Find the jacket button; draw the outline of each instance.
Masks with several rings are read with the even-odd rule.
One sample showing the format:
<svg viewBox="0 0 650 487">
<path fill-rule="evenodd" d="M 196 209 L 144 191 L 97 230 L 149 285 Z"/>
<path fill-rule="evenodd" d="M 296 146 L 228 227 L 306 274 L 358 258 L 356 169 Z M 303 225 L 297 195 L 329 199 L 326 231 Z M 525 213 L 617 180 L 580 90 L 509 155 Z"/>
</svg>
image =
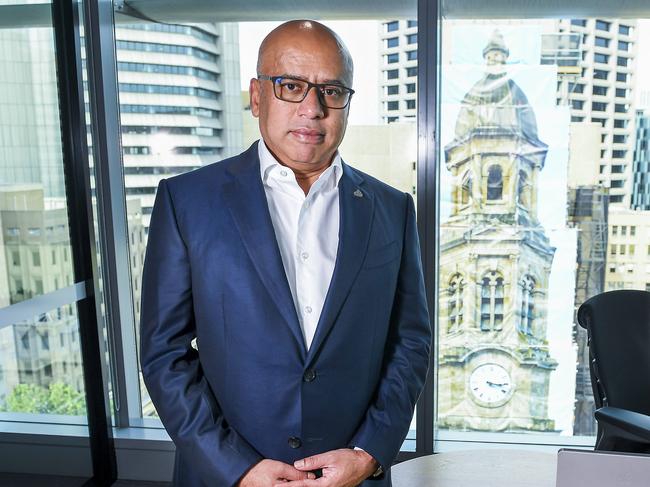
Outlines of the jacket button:
<svg viewBox="0 0 650 487">
<path fill-rule="evenodd" d="M 316 377 L 316 373 L 314 369 L 308 369 L 304 374 L 303 378 L 305 382 L 312 382 Z"/>
<path fill-rule="evenodd" d="M 291 448 L 296 449 L 301 447 L 302 443 L 299 437 L 291 437 L 288 439 L 288 443 Z"/>
</svg>

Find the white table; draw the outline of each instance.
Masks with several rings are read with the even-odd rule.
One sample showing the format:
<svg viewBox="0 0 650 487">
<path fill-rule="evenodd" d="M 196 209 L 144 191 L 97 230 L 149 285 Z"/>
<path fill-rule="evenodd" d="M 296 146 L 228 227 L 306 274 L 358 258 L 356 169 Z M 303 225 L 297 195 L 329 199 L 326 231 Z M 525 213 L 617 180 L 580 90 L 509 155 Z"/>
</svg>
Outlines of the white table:
<svg viewBox="0 0 650 487">
<path fill-rule="evenodd" d="M 470 450 L 442 453 L 421 457 L 398 464 L 391 468 L 393 487 L 555 487 L 557 463 L 557 454 L 553 453 L 528 450 L 498 449 L 488 449 L 484 450 Z"/>
</svg>

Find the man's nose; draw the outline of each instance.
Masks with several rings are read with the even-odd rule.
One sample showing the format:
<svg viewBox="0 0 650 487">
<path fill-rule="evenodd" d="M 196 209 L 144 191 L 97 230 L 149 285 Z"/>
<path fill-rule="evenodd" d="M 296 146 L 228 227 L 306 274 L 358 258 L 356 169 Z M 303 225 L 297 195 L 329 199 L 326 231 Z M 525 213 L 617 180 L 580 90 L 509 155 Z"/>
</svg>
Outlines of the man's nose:
<svg viewBox="0 0 650 487">
<path fill-rule="evenodd" d="M 310 88 L 305 98 L 299 105 L 299 109 L 298 114 L 307 116 L 310 118 L 320 118 L 324 116 L 326 108 L 322 105 L 321 99 L 319 95 L 318 88 L 314 87 Z"/>
</svg>

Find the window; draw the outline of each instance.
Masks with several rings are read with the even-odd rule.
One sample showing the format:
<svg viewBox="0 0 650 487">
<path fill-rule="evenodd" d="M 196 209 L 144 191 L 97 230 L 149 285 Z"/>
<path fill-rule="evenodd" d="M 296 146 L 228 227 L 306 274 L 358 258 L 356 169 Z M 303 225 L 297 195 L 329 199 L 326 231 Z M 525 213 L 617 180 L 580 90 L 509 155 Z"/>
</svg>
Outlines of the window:
<svg viewBox="0 0 650 487">
<path fill-rule="evenodd" d="M 593 95 L 606 96 L 607 94 L 608 88 L 604 86 L 598 86 L 594 85 L 592 91 Z"/>
<path fill-rule="evenodd" d="M 607 110 L 607 106 L 608 104 L 604 102 L 592 102 L 592 110 L 595 111 L 605 111 Z"/>
<path fill-rule="evenodd" d="M 626 236 L 627 234 L 627 226 L 625 225 L 623 226 L 621 226 L 621 234 L 622 236 Z"/>
<path fill-rule="evenodd" d="M 573 25 L 583 27 L 587 26 L 586 25 L 586 20 L 584 19 L 571 19 L 571 25 Z"/>
<path fill-rule="evenodd" d="M 409 61 L 417 61 L 417 50 L 406 51 L 407 59 Z"/>
<path fill-rule="evenodd" d="M 487 185 L 487 200 L 500 200 L 502 197 L 503 188 L 502 171 L 501 167 L 497 165 L 489 166 L 488 172 Z"/>
<path fill-rule="evenodd" d="M 40 267 L 41 265 L 40 253 L 37 251 L 33 251 L 32 254 L 32 263 L 34 267 Z"/>
<path fill-rule="evenodd" d="M 12 265 L 17 266 L 21 265 L 20 264 L 20 253 L 17 251 L 13 251 L 11 252 L 12 258 Z"/>
<path fill-rule="evenodd" d="M 623 119 L 614 119 L 614 128 L 626 128 L 627 126 L 627 120 Z"/>
<path fill-rule="evenodd" d="M 620 113 L 627 113 L 628 109 L 628 105 L 626 104 L 615 104 L 615 112 Z"/>
<path fill-rule="evenodd" d="M 406 36 L 407 44 L 411 45 L 412 44 L 417 44 L 417 34 L 410 34 Z"/>
<path fill-rule="evenodd" d="M 635 236 L 636 234 L 636 226 L 631 226 L 630 229 L 630 234 L 631 236 Z"/>
<path fill-rule="evenodd" d="M 610 245 L 610 253 L 611 255 L 615 255 L 617 254 L 616 249 L 617 248 L 615 244 L 611 244 L 613 245 Z"/>
<path fill-rule="evenodd" d="M 406 92 L 409 93 L 415 93 L 416 91 L 416 84 L 414 83 L 410 83 L 406 84 Z"/>
<path fill-rule="evenodd" d="M 392 37 L 394 38 L 390 38 L 386 39 L 386 47 L 389 48 L 393 48 L 398 46 L 399 44 L 399 38 L 397 37 Z"/>
<path fill-rule="evenodd" d="M 608 48 L 610 43 L 609 39 L 608 39 L 601 37 L 596 36 L 595 39 L 594 44 L 599 47 Z"/>
<path fill-rule="evenodd" d="M 480 327 L 481 331 L 499 331 L 502 329 L 504 308 L 504 281 L 502 276 L 497 271 L 491 271 L 482 279 L 481 286 L 481 306 L 480 310 L 481 314 Z"/>
<path fill-rule="evenodd" d="M 627 83 L 628 81 L 628 74 L 626 73 L 616 73 L 616 81 L 619 82 L 623 82 Z"/>
<path fill-rule="evenodd" d="M 622 98 L 626 98 L 628 95 L 628 90 L 623 88 L 616 88 L 615 92 L 616 96 L 617 97 Z"/>
<path fill-rule="evenodd" d="M 631 31 L 632 27 L 620 24 L 619 25 L 619 34 L 628 36 L 631 35 Z"/>
<path fill-rule="evenodd" d="M 387 79 L 391 80 L 392 79 L 397 79 L 399 76 L 399 70 L 397 69 L 394 69 L 386 71 L 387 77 Z"/>
<path fill-rule="evenodd" d="M 619 254 L 621 255 L 625 255 L 626 253 L 626 245 L 624 244 L 619 244 Z"/>
<path fill-rule="evenodd" d="M 612 23 L 601 20 L 596 20 L 595 27 L 597 30 L 608 31 L 610 30 L 610 26 L 611 24 Z"/>
<path fill-rule="evenodd" d="M 629 59 L 631 58 L 623 57 L 617 57 L 617 64 L 618 66 L 627 67 L 629 63 Z"/>
<path fill-rule="evenodd" d="M 450 279 L 447 293 L 448 291 L 448 322 L 447 329 L 448 333 L 452 333 L 463 325 L 463 295 L 465 287 L 465 282 L 461 274 L 456 274 Z"/>
<path fill-rule="evenodd" d="M 529 275 L 526 275 L 521 282 L 521 297 L 520 318 L 518 330 L 525 335 L 534 335 L 534 317 L 535 281 L 533 277 Z"/>
<path fill-rule="evenodd" d="M 390 85 L 386 87 L 387 95 L 394 95 L 399 93 L 399 86 L 397 85 Z"/>
<path fill-rule="evenodd" d="M 397 21 L 392 21 L 385 24 L 386 28 L 386 32 L 392 32 L 398 30 L 399 26 L 399 22 Z"/>
<path fill-rule="evenodd" d="M 399 109 L 399 102 L 397 101 L 391 101 L 387 102 L 387 110 L 390 111 L 394 111 Z"/>
<path fill-rule="evenodd" d="M 584 107 L 584 101 L 582 100 L 577 100 L 573 99 L 572 101 L 571 99 L 571 105 L 573 109 L 578 110 L 582 110 Z"/>
<path fill-rule="evenodd" d="M 593 76 L 594 79 L 598 79 L 607 80 L 608 78 L 608 71 L 601 70 L 597 69 L 594 69 Z"/>
<path fill-rule="evenodd" d="M 618 43 L 618 49 L 624 51 L 629 51 L 630 43 L 628 42 L 619 40 Z"/>
<path fill-rule="evenodd" d="M 585 117 L 581 116 L 577 116 L 573 115 L 571 117 L 571 122 L 583 122 Z"/>
<path fill-rule="evenodd" d="M 408 77 L 416 77 L 417 75 L 417 71 L 418 71 L 417 67 L 408 67 L 410 68 L 406 68 L 407 76 Z"/>
<path fill-rule="evenodd" d="M 600 53 L 594 53 L 594 62 L 598 63 L 607 64 L 609 61 L 609 55 L 607 55 Z"/>
<path fill-rule="evenodd" d="M 406 100 L 406 108 L 409 109 L 415 109 L 416 107 L 416 100 Z"/>
<path fill-rule="evenodd" d="M 611 172 L 615 174 L 622 173 L 624 172 L 624 166 L 622 165 L 612 165 L 611 168 Z"/>
<path fill-rule="evenodd" d="M 625 158 L 626 154 L 627 151 L 623 150 L 613 150 L 612 153 L 612 157 L 615 158 Z"/>
<path fill-rule="evenodd" d="M 385 56 L 386 62 L 387 64 L 391 64 L 399 62 L 399 54 L 397 53 L 392 53 Z"/>
<path fill-rule="evenodd" d="M 407 23 L 407 28 L 413 28 L 418 26 L 418 21 L 416 20 L 408 20 Z"/>
<path fill-rule="evenodd" d="M 633 244 L 629 244 L 628 248 L 630 256 L 635 254 L 635 245 Z"/>
</svg>

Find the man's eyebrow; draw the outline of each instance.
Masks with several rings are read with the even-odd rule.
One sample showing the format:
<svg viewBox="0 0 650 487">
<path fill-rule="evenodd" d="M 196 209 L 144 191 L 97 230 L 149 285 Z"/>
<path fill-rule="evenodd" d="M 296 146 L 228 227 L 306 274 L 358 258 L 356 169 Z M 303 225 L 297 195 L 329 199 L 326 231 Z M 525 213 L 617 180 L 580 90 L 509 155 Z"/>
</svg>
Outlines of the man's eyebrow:
<svg viewBox="0 0 650 487">
<path fill-rule="evenodd" d="M 278 76 L 285 78 L 291 78 L 295 79 L 309 82 L 309 80 L 305 77 L 301 75 L 292 74 L 288 73 L 285 73 Z M 324 81 L 318 84 L 334 84 L 339 85 L 344 87 L 346 86 L 341 80 L 337 79 L 325 79 L 327 80 L 322 80 Z"/>
</svg>

